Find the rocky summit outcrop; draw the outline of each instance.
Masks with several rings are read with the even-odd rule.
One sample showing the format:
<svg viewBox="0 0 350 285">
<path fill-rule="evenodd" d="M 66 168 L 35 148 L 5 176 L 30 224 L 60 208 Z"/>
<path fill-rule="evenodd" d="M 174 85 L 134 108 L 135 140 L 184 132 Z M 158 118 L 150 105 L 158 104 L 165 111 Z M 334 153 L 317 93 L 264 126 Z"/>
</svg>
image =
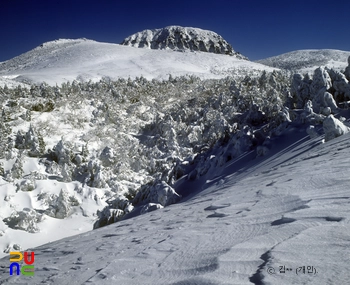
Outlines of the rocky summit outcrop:
<svg viewBox="0 0 350 285">
<path fill-rule="evenodd" d="M 180 51 L 188 50 L 214 53 L 219 54 L 225 54 L 235 56 L 241 59 L 248 59 L 239 53 L 234 51 L 231 45 L 219 35 L 216 33 L 208 30 L 204 30 L 197 28 L 174 26 L 169 26 L 161 29 L 145 30 L 134 34 L 124 39 L 121 44 L 124 45 L 142 48 L 157 49 L 170 49 Z"/>
</svg>

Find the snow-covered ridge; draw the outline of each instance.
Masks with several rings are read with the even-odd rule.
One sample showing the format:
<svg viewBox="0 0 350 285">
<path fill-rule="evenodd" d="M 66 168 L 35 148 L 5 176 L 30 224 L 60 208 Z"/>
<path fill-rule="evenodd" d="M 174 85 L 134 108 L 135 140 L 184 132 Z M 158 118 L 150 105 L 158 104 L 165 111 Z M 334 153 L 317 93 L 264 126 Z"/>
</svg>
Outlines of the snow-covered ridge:
<svg viewBox="0 0 350 285">
<path fill-rule="evenodd" d="M 173 26 L 169 26 L 164 28 L 151 30 L 147 29 L 129 36 L 130 37 L 125 38 L 121 44 L 140 48 L 159 49 L 186 50 L 208 52 L 212 53 L 234 55 L 241 59 L 248 59 L 235 51 L 234 51 L 232 47 L 223 37 L 212 31 L 189 27 Z"/>
<path fill-rule="evenodd" d="M 40 45 L 37 49 L 44 48 L 61 46 L 63 47 L 65 46 L 77 44 L 81 42 L 92 41 L 94 41 L 84 38 L 79 38 L 77 39 L 59 39 L 47 42 L 44 43 Z"/>
<path fill-rule="evenodd" d="M 103 43 L 85 39 L 70 40 L 65 39 L 45 43 L 34 49 L 0 64 L 0 79 L 5 76 L 15 81 L 29 84 L 45 82 L 50 85 L 54 85 L 69 81 L 87 81 L 91 80 L 95 82 L 105 77 L 115 80 L 119 78 L 133 78 L 142 76 L 148 79 L 166 79 L 170 76 L 181 76 L 189 74 L 195 75 L 201 78 L 220 78 L 257 70 L 265 70 L 270 71 L 274 69 L 264 65 L 221 54 L 198 52 L 175 52 L 171 50 L 162 50 L 140 49 L 117 44 Z"/>
<path fill-rule="evenodd" d="M 67 50 L 67 55 L 69 50 L 73 47 L 82 43 L 92 43 L 95 41 L 82 38 L 80 39 L 60 39 L 46 42 L 35 48 L 27 52 L 13 58 L 4 62 L 0 62 L 0 74 L 6 73 L 10 73 L 14 71 L 23 71 L 44 68 L 46 63 L 48 67 L 56 61 L 63 60 L 63 58 L 58 58 L 58 54 L 63 55 Z"/>
<path fill-rule="evenodd" d="M 299 50 L 290 52 L 280 55 L 256 61 L 268 66 L 295 71 L 304 72 L 313 72 L 314 69 L 320 66 L 327 67 L 339 70 L 344 70 L 347 65 L 347 59 L 350 55 L 350 51 L 345 51 L 330 49 L 312 49 L 308 50 Z"/>
</svg>

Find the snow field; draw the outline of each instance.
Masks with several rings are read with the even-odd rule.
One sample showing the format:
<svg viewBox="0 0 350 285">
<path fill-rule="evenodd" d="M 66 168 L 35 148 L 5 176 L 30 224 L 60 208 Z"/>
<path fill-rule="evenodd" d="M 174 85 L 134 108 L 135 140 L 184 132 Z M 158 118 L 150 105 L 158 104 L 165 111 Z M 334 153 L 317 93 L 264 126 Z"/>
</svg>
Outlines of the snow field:
<svg viewBox="0 0 350 285">
<path fill-rule="evenodd" d="M 271 71 L 275 69 L 260 64 L 240 59 L 232 56 L 202 52 L 175 52 L 171 50 L 158 50 L 142 49 L 115 44 L 103 43 L 85 39 L 69 40 L 64 39 L 47 43 L 15 58 L 5 62 L 0 67 L 0 78 L 10 78 L 16 81 L 30 84 L 44 82 L 53 86 L 69 81 L 92 81 L 96 82 L 105 77 L 115 80 L 119 78 L 134 78 L 142 76 L 148 79 L 167 79 L 170 75 L 175 76 L 194 75 L 204 79 L 209 78 L 220 78 L 232 75 L 238 75 L 243 72 L 254 70 L 258 72 L 264 70 Z"/>
</svg>

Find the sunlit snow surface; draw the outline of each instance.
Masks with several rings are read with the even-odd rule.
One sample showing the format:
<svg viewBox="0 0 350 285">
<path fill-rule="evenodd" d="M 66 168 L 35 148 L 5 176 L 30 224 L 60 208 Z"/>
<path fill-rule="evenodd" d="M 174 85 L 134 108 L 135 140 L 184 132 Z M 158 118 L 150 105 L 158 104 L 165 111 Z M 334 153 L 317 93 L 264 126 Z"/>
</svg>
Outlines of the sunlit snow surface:
<svg viewBox="0 0 350 285">
<path fill-rule="evenodd" d="M 286 133 L 272 141 L 274 152 L 264 157 L 256 158 L 256 153 L 249 152 L 211 173 L 202 181 L 191 182 L 185 180 L 178 186 L 182 193 L 191 193 L 179 203 L 156 211 L 120 222 L 94 231 L 71 237 L 35 248 L 35 277 L 9 276 L 9 256 L 0 260 L 0 284 L 346 284 L 350 277 L 348 266 L 350 251 L 349 205 L 350 197 L 349 155 L 350 133 L 323 144 L 321 136 L 311 140 L 304 129 L 290 127 Z M 303 266 L 312 266 L 314 273 L 304 273 L 297 269 Z M 280 274 L 280 265 L 293 270 Z"/>
<path fill-rule="evenodd" d="M 0 84 L 4 85 L 9 78 L 17 82 L 36 83 L 44 81 L 50 85 L 60 84 L 64 82 L 76 80 L 83 81 L 98 81 L 103 77 L 108 77 L 114 79 L 142 76 L 148 79 L 167 79 L 170 73 L 173 77 L 189 74 L 193 74 L 202 78 L 219 78 L 240 73 L 246 70 L 274 70 L 261 64 L 239 59 L 233 56 L 201 52 L 176 52 L 172 50 L 154 50 L 137 48 L 115 44 L 105 43 L 82 39 L 74 40 L 66 40 L 62 39 L 47 43 L 6 62 L 0 63 Z"/>
<path fill-rule="evenodd" d="M 331 68 L 337 70 L 344 70 L 347 65 L 347 60 L 350 55 L 350 51 L 345 51 L 330 49 L 319 49 L 317 50 L 298 50 L 275 56 L 260 60 L 256 61 L 260 63 L 278 68 L 290 70 L 303 74 L 308 72 L 313 74 L 313 70 L 320 66 L 325 67 Z"/>
</svg>

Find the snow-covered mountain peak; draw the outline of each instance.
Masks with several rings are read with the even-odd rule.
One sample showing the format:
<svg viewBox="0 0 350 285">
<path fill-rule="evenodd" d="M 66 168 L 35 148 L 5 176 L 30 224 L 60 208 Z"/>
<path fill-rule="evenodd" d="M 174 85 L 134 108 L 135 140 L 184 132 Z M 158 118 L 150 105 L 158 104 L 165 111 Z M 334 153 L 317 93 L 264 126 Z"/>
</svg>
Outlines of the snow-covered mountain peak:
<svg viewBox="0 0 350 285">
<path fill-rule="evenodd" d="M 60 39 L 62 38 L 55 40 L 47 42 L 44 43 L 37 47 L 36 49 L 52 47 L 57 47 L 63 45 L 71 45 L 78 44 L 82 42 L 94 42 L 93 40 L 85 39 L 87 38 L 69 39 Z"/>
<path fill-rule="evenodd" d="M 234 51 L 232 47 L 223 37 L 212 31 L 200 29 L 199 28 L 176 26 L 168 26 L 164 28 L 151 30 L 147 29 L 136 33 L 124 39 L 124 40 L 121 44 L 140 48 L 159 49 L 186 50 L 208 52 L 212 53 L 234 55 L 242 59 L 247 59 L 237 52 Z"/>
</svg>

